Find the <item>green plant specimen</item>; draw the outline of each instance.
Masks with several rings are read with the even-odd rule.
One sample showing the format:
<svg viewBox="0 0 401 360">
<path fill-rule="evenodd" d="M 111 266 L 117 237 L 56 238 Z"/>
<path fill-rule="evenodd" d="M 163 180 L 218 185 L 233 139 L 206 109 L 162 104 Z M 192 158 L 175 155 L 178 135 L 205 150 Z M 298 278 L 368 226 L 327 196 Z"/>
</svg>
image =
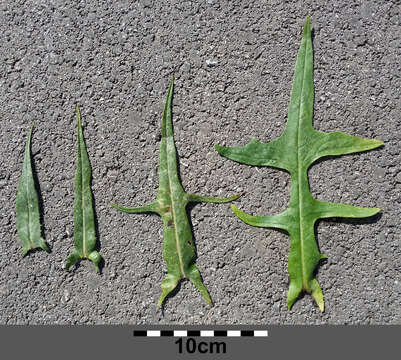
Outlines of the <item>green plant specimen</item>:
<svg viewBox="0 0 401 360">
<path fill-rule="evenodd" d="M 220 155 L 241 163 L 257 166 L 269 166 L 281 169 L 289 172 L 291 180 L 290 201 L 288 209 L 276 216 L 252 216 L 232 206 L 233 211 L 242 221 L 253 226 L 283 229 L 290 234 L 290 251 L 288 259 L 288 267 L 290 282 L 287 300 L 288 308 L 290 308 L 302 292 L 311 293 L 320 309 L 324 312 L 324 303 L 322 291 L 314 275 L 314 271 L 319 261 L 326 256 L 320 253 L 314 237 L 314 224 L 318 219 L 335 217 L 354 218 L 369 217 L 379 212 L 379 208 L 364 208 L 342 204 L 320 201 L 313 198 L 309 190 L 308 169 L 315 161 L 323 157 L 347 154 L 369 150 L 381 146 L 384 142 L 356 137 L 339 132 L 325 133 L 317 131 L 312 127 L 314 96 L 313 69 L 313 53 L 309 18 L 307 18 L 296 63 L 288 115 L 288 122 L 282 135 L 277 139 L 268 143 L 262 143 L 254 138 L 248 145 L 241 147 L 225 147 L 216 145 L 216 149 Z"/>
<path fill-rule="evenodd" d="M 35 186 L 32 170 L 30 149 L 33 124 L 31 125 L 26 143 L 22 174 L 18 186 L 16 198 L 16 207 L 17 229 L 18 235 L 22 245 L 22 254 L 23 258 L 27 254 L 30 249 L 41 248 L 46 251 L 50 252 L 49 248 L 41 236 L 41 232 L 38 195 Z"/>
<path fill-rule="evenodd" d="M 91 168 L 83 134 L 82 129 L 80 110 L 77 105 L 76 109 L 77 119 L 77 141 L 78 145 L 77 160 L 77 166 L 75 174 L 74 216 L 74 241 L 75 249 L 68 257 L 66 261 L 66 270 L 68 271 L 72 265 L 84 258 L 91 260 L 94 264 L 97 272 L 99 272 L 99 264 L 101 260 L 100 254 L 95 250 L 96 244 L 95 216 L 92 202 L 91 181 Z"/>
<path fill-rule="evenodd" d="M 159 308 L 163 303 L 166 297 L 177 285 L 181 278 L 188 278 L 199 291 L 205 300 L 210 304 L 213 303 L 203 282 L 199 271 L 194 263 L 196 257 L 191 228 L 186 210 L 186 206 L 191 202 L 200 202 L 223 203 L 237 199 L 238 195 L 225 198 L 212 197 L 186 193 L 180 183 L 177 165 L 177 155 L 174 140 L 172 121 L 172 103 L 174 76 L 170 84 L 164 109 L 162 121 L 161 138 L 159 161 L 159 186 L 156 199 L 148 205 L 134 208 L 127 208 L 114 204 L 110 204 L 117 209 L 129 213 L 141 213 L 152 212 L 161 216 L 164 230 L 163 253 L 167 266 L 167 275 L 161 284 L 162 292 L 158 302 Z"/>
</svg>

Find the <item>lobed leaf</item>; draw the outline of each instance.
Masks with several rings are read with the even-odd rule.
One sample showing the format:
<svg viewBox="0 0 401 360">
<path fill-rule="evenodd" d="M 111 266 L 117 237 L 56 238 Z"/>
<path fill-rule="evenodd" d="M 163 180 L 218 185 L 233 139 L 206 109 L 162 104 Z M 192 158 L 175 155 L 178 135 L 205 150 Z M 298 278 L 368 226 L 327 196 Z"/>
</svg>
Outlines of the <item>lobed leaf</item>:
<svg viewBox="0 0 401 360">
<path fill-rule="evenodd" d="M 41 248 L 46 251 L 50 252 L 49 248 L 41 236 L 41 232 L 39 206 L 39 201 L 37 192 L 35 186 L 32 170 L 30 146 L 31 146 L 31 138 L 34 124 L 32 124 L 30 128 L 26 143 L 25 150 L 22 173 L 18 186 L 16 198 L 17 233 L 22 245 L 22 254 L 23 258 L 30 250 L 37 248 Z"/>
<path fill-rule="evenodd" d="M 319 201 L 313 198 L 310 192 L 307 172 L 309 167 L 317 160 L 326 156 L 335 156 L 370 150 L 383 145 L 382 141 L 360 138 L 339 132 L 325 133 L 317 131 L 312 127 L 314 95 L 313 72 L 313 53 L 311 36 L 310 21 L 308 16 L 304 29 L 303 35 L 296 63 L 288 115 L 288 122 L 282 135 L 277 139 L 265 144 L 255 139 L 245 146 L 239 147 L 226 147 L 216 145 L 216 149 L 219 154 L 237 162 L 258 166 L 269 166 L 288 171 L 291 177 L 291 186 L 289 208 L 280 214 L 273 216 L 252 216 L 232 206 L 234 213 L 243 221 L 250 225 L 275 228 L 286 230 L 290 236 L 290 251 L 288 259 L 288 267 L 290 282 L 287 300 L 288 308 L 290 308 L 302 292 L 311 293 L 322 312 L 324 308 L 323 294 L 314 274 L 316 267 L 321 259 L 326 257 L 319 252 L 314 235 L 314 225 L 317 219 L 331 217 L 360 218 L 372 216 L 379 212 L 379 208 L 364 208 L 348 205 Z"/>
<path fill-rule="evenodd" d="M 75 264 L 82 259 L 86 258 L 90 260 L 94 263 L 96 271 L 99 272 L 99 264 L 101 260 L 100 254 L 95 250 L 96 246 L 95 213 L 94 215 L 91 187 L 91 168 L 82 130 L 81 117 L 79 107 L 76 107 L 77 121 L 77 141 L 78 145 L 77 158 L 77 166 L 75 176 L 74 217 L 74 241 L 75 249 L 68 257 L 66 261 L 66 267 L 67 271 Z"/>
<path fill-rule="evenodd" d="M 185 192 L 180 182 L 177 165 L 177 155 L 174 140 L 172 121 L 172 103 L 174 80 L 174 76 L 170 83 L 162 119 L 160 152 L 159 159 L 159 186 L 156 200 L 147 205 L 134 208 L 127 208 L 114 204 L 110 204 L 118 210 L 130 213 L 154 212 L 162 217 L 164 231 L 163 254 L 167 267 L 167 274 L 161 285 L 162 292 L 157 305 L 161 306 L 169 293 L 174 290 L 182 278 L 189 279 L 208 303 L 213 303 L 203 282 L 199 271 L 195 264 L 195 249 L 186 207 L 191 202 L 202 202 L 223 203 L 237 199 L 239 195 L 223 198 L 190 194 Z"/>
</svg>

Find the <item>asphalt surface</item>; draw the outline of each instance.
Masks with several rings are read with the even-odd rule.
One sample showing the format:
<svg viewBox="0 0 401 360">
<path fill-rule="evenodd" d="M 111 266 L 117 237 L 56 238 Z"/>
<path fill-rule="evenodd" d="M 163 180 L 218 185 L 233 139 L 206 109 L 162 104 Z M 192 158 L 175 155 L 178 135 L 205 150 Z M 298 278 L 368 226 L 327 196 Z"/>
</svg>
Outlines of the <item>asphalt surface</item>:
<svg viewBox="0 0 401 360">
<path fill-rule="evenodd" d="M 164 1 L 70 1 L 0 1 L 0 203 L 0 324 L 401 324 L 401 259 L 400 222 L 401 156 L 400 43 L 401 7 L 399 1 L 253 1 L 249 0 Z M 175 139 L 179 155 L 182 184 L 187 192 L 224 196 L 245 191 L 237 206 L 255 215 L 272 215 L 285 209 L 289 200 L 289 174 L 275 169 L 244 166 L 218 156 L 212 145 L 245 145 L 253 136 L 264 142 L 278 137 L 284 129 L 296 56 L 306 15 L 310 14 L 314 37 L 315 71 L 315 128 L 322 131 L 341 131 L 353 135 L 382 140 L 386 145 L 378 150 L 321 161 L 309 170 L 311 190 L 317 199 L 381 208 L 381 215 L 367 221 L 321 221 L 316 229 L 320 249 L 329 259 L 318 268 L 317 278 L 322 287 L 326 308 L 322 315 L 309 294 L 299 299 L 290 312 L 285 305 L 288 286 L 287 259 L 290 239 L 285 233 L 248 226 L 237 219 L 227 204 L 197 204 L 190 210 L 198 256 L 196 263 L 215 304 L 210 308 L 189 281 L 182 281 L 178 292 L 167 300 L 163 313 L 155 309 L 166 267 L 162 255 L 162 222 L 156 215 L 128 215 L 112 209 L 109 202 L 130 206 L 142 205 L 156 197 L 158 156 L 162 108 L 172 72 L 176 77 L 174 104 Z M 66 258 L 73 248 L 73 188 L 76 153 L 75 104 L 80 104 L 86 141 L 92 167 L 100 248 L 105 264 L 101 276 L 95 273 L 93 264 L 86 260 L 68 274 L 63 267 Z M 43 204 L 43 232 L 52 252 L 36 251 L 23 258 L 16 231 L 15 200 L 27 131 L 34 120 L 32 152 Z"/>
</svg>

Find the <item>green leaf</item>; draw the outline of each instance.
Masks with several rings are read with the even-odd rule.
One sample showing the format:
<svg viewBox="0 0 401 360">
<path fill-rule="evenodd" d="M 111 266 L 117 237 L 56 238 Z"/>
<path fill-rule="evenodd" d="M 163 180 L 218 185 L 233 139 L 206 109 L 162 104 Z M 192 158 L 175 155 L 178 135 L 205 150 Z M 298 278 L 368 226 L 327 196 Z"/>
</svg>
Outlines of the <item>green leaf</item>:
<svg viewBox="0 0 401 360">
<path fill-rule="evenodd" d="M 177 155 L 174 140 L 172 121 L 172 103 L 174 76 L 170 83 L 164 110 L 161 131 L 162 135 L 160 147 L 159 166 L 159 186 L 156 200 L 147 205 L 134 208 L 127 208 L 114 204 L 110 204 L 117 209 L 129 213 L 139 213 L 152 212 L 161 216 L 164 230 L 163 253 L 167 266 L 167 275 L 162 282 L 162 293 L 158 302 L 158 306 L 162 305 L 167 295 L 177 286 L 180 279 L 185 278 L 189 279 L 199 291 L 205 300 L 210 304 L 213 302 L 201 278 L 200 272 L 195 265 L 195 250 L 191 228 L 186 210 L 186 206 L 191 202 L 204 202 L 219 203 L 228 202 L 237 199 L 238 195 L 225 198 L 221 198 L 191 194 L 185 192 L 180 182 L 177 165 Z"/>
<path fill-rule="evenodd" d="M 41 232 L 38 195 L 35 186 L 32 170 L 30 148 L 33 125 L 32 123 L 26 143 L 25 151 L 22 174 L 18 186 L 16 198 L 16 207 L 17 229 L 18 235 L 22 245 L 22 254 L 23 258 L 27 254 L 30 249 L 41 248 L 46 251 L 50 252 L 49 248 L 41 236 Z"/>
<path fill-rule="evenodd" d="M 77 117 L 77 140 L 78 144 L 77 159 L 77 166 L 75 176 L 74 218 L 74 241 L 75 249 L 68 257 L 66 261 L 66 270 L 68 271 L 70 267 L 82 259 L 86 258 L 90 260 L 94 263 L 96 271 L 99 272 L 99 264 L 101 260 L 100 254 L 95 250 L 96 246 L 95 213 L 94 215 L 91 187 L 91 168 L 83 134 L 82 129 L 80 110 L 77 105 L 76 109 Z"/>
<path fill-rule="evenodd" d="M 353 206 L 319 201 L 313 198 L 310 192 L 307 172 L 312 163 L 325 156 L 335 156 L 369 150 L 384 145 L 381 141 L 355 137 L 340 132 L 326 133 L 316 131 L 312 125 L 314 96 L 313 69 L 313 53 L 309 18 L 307 18 L 296 63 L 287 124 L 283 134 L 277 139 L 268 143 L 262 143 L 254 139 L 247 145 L 242 147 L 225 147 L 216 145 L 216 149 L 220 155 L 241 163 L 259 166 L 269 166 L 289 171 L 291 178 L 291 186 L 289 208 L 280 214 L 273 216 L 251 216 L 232 206 L 235 213 L 239 218 L 248 224 L 261 227 L 277 228 L 287 231 L 290 236 L 290 251 L 288 259 L 288 267 L 290 282 L 287 303 L 289 309 L 303 291 L 312 294 L 321 311 L 325 310 L 322 291 L 315 277 L 314 272 L 320 260 L 326 256 L 319 252 L 314 235 L 314 225 L 317 219 L 333 217 L 360 218 L 372 216 L 379 212 L 379 208 L 364 208 Z"/>
</svg>

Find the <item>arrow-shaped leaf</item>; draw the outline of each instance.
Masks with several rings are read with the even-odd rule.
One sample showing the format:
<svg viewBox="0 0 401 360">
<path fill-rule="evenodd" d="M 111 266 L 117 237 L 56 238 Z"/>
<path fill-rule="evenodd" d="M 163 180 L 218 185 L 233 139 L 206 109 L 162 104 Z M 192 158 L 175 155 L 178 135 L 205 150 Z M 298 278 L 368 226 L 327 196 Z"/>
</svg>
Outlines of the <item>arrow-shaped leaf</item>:
<svg viewBox="0 0 401 360">
<path fill-rule="evenodd" d="M 74 219 L 74 241 L 75 249 L 68 257 L 66 261 L 66 269 L 69 270 L 69 268 L 80 260 L 84 258 L 91 260 L 94 264 L 97 272 L 99 272 L 99 264 L 101 260 L 100 254 L 95 250 L 96 246 L 96 236 L 93 203 L 92 203 L 91 180 L 91 168 L 83 134 L 82 129 L 80 110 L 77 105 L 76 109 L 77 117 L 77 141 L 78 145 L 77 158 L 77 166 L 75 176 Z"/>
<path fill-rule="evenodd" d="M 228 202 L 237 199 L 238 195 L 225 198 L 187 194 L 180 183 L 177 166 L 177 157 L 174 139 L 172 121 L 172 102 L 174 78 L 172 78 L 169 88 L 162 120 L 159 172 L 159 185 L 157 197 L 151 204 L 134 208 L 126 208 L 112 203 L 113 208 L 129 213 L 137 213 L 152 212 L 161 216 L 163 223 L 164 230 L 163 253 L 167 266 L 167 276 L 162 282 L 162 293 L 158 302 L 158 306 L 162 305 L 166 297 L 177 285 L 181 278 L 186 278 L 190 280 L 208 303 L 212 303 L 210 296 L 203 282 L 199 271 L 194 263 L 195 259 L 195 251 L 191 229 L 186 210 L 186 206 L 191 202 L 206 202 L 219 203 Z"/>
<path fill-rule="evenodd" d="M 22 256 L 24 257 L 30 249 L 41 248 L 49 253 L 50 251 L 46 243 L 41 237 L 41 232 L 38 195 L 35 186 L 32 170 L 30 148 L 33 125 L 32 123 L 26 143 L 22 174 L 18 186 L 16 201 L 17 232 L 22 245 Z"/>
<path fill-rule="evenodd" d="M 269 166 L 289 171 L 291 179 L 290 205 L 283 213 L 273 216 L 255 216 L 249 215 L 232 206 L 235 213 L 239 218 L 248 224 L 255 226 L 277 228 L 285 230 L 289 233 L 291 242 L 288 263 L 290 282 L 287 302 L 289 309 L 303 291 L 311 293 L 320 309 L 324 311 L 324 303 L 322 291 L 314 275 L 314 271 L 320 260 L 326 256 L 319 252 L 314 235 L 314 225 L 317 219 L 333 217 L 360 218 L 372 216 L 381 210 L 377 208 L 364 208 L 353 206 L 319 201 L 313 198 L 310 192 L 307 172 L 312 163 L 318 159 L 330 155 L 335 156 L 369 150 L 384 145 L 381 141 L 365 139 L 352 136 L 340 132 L 326 133 L 316 131 L 312 126 L 314 95 L 313 72 L 313 53 L 309 18 L 307 18 L 296 63 L 288 115 L 288 122 L 282 135 L 277 139 L 265 144 L 254 139 L 247 145 L 243 147 L 226 147 L 215 145 L 219 154 L 237 162 L 259 166 Z"/>
</svg>

